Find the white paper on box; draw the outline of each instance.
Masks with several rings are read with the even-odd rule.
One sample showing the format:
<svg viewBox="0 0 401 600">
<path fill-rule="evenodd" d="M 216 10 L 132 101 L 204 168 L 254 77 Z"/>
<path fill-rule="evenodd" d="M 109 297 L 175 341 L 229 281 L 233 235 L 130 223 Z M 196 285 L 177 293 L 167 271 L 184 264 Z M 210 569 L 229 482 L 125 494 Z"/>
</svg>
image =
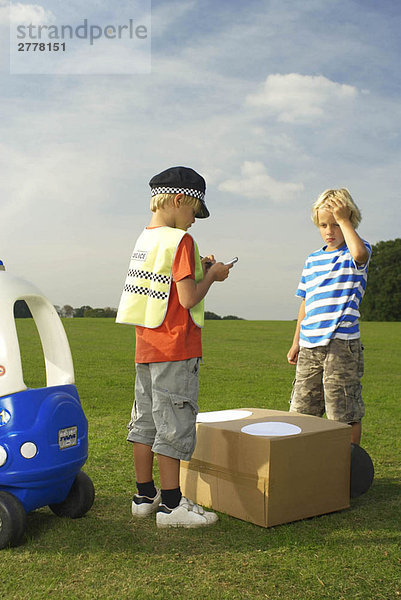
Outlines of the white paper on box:
<svg viewBox="0 0 401 600">
<path fill-rule="evenodd" d="M 251 435 L 260 436 L 270 437 L 272 436 L 276 437 L 281 436 L 296 435 L 301 433 L 302 429 L 295 425 L 289 423 L 281 422 L 261 422 L 244 426 L 241 430 L 241 432 Z"/>
<path fill-rule="evenodd" d="M 216 423 L 221 422 L 232 421 L 242 419 L 251 416 L 253 413 L 247 410 L 241 410 L 238 409 L 234 410 L 227 410 L 215 411 L 199 413 L 197 416 L 197 423 Z"/>
</svg>

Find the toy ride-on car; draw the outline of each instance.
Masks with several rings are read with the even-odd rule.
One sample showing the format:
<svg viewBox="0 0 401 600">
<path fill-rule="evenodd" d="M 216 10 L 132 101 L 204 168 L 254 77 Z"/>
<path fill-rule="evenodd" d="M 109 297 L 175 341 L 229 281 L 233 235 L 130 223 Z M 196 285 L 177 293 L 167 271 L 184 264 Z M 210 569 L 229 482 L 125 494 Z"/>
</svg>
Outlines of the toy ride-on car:
<svg viewBox="0 0 401 600">
<path fill-rule="evenodd" d="M 33 285 L 6 272 L 0 260 L 0 549 L 10 545 L 17 545 L 24 535 L 26 516 L 30 511 L 48 505 L 56 515 L 74 518 L 82 517 L 92 506 L 94 499 L 94 488 L 90 479 L 81 469 L 88 456 L 88 426 L 75 385 L 72 358 L 67 338 L 61 321 L 54 307 Z M 24 300 L 29 308 L 38 330 L 45 358 L 46 378 L 47 387 L 29 390 L 24 383 L 19 345 L 14 316 L 14 305 L 17 300 Z"/>
</svg>

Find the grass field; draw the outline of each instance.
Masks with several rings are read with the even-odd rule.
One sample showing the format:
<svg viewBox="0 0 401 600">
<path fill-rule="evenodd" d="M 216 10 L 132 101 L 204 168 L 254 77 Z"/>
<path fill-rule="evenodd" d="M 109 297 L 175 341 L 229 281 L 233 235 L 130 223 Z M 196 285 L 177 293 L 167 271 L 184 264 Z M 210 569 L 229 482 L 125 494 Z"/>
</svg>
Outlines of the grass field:
<svg viewBox="0 0 401 600">
<path fill-rule="evenodd" d="M 124 441 L 132 400 L 133 374 L 133 329 L 106 319 L 73 319 L 64 321 L 74 358 L 77 387 L 90 425 L 90 456 L 85 468 L 96 486 L 96 502 L 85 518 L 73 521 L 56 517 L 45 507 L 28 516 L 26 538 L 22 546 L 0 551 L 0 598 L 9 600 L 66 599 L 144 599 L 165 600 L 181 598 L 198 599 L 244 599 L 389 600 L 401 597 L 401 426 L 400 389 L 401 323 L 361 323 L 365 355 L 364 397 L 366 406 L 362 444 L 374 461 L 377 477 L 368 493 L 352 501 L 350 509 L 328 515 L 266 529 L 221 514 L 218 525 L 204 530 L 157 530 L 153 518 L 135 523 L 130 515 L 130 502 L 134 487 L 130 445 Z M 200 377 L 200 407 L 202 411 L 249 406 L 287 410 L 294 369 L 287 364 L 285 356 L 291 342 L 294 322 L 208 321 L 204 331 L 204 360 Z M 41 350 L 32 320 L 19 320 L 18 324 L 26 383 L 34 388 L 44 384 L 44 370 Z"/>
</svg>

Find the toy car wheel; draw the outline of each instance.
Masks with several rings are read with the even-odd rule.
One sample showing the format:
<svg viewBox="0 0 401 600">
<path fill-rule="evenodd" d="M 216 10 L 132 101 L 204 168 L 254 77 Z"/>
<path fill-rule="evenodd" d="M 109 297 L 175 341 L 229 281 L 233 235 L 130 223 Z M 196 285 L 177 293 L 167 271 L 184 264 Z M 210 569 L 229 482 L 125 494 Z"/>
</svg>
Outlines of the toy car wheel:
<svg viewBox="0 0 401 600">
<path fill-rule="evenodd" d="M 0 494 L 0 550 L 8 546 L 15 546 L 19 544 L 24 534 L 26 521 L 26 513 L 24 507 L 18 498 L 7 492 L 1 491 Z"/>
<path fill-rule="evenodd" d="M 350 493 L 350 498 L 355 498 L 367 492 L 371 486 L 374 478 L 374 468 L 373 463 L 368 453 L 360 446 L 355 444 L 351 444 L 351 470 Z"/>
<path fill-rule="evenodd" d="M 94 500 L 95 492 L 93 484 L 90 478 L 81 470 L 76 477 L 68 495 L 63 502 L 56 504 L 50 504 L 49 507 L 57 516 L 73 518 L 79 518 L 84 516 L 89 511 L 93 504 Z"/>
</svg>

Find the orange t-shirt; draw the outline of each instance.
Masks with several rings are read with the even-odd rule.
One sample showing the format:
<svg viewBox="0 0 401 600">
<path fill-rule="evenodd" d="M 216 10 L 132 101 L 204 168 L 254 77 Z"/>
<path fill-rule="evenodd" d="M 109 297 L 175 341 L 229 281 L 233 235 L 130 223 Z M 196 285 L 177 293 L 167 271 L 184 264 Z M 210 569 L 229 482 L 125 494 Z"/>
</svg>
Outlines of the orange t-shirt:
<svg viewBox="0 0 401 600">
<path fill-rule="evenodd" d="M 194 242 L 190 235 L 185 234 L 179 244 L 173 261 L 172 272 L 173 279 L 171 286 L 166 316 L 162 324 L 158 327 L 153 329 L 136 326 L 136 336 L 135 363 L 141 363 L 159 362 L 183 360 L 202 356 L 201 329 L 193 321 L 188 309 L 183 308 L 179 301 L 176 282 L 188 277 L 195 278 Z"/>
</svg>

